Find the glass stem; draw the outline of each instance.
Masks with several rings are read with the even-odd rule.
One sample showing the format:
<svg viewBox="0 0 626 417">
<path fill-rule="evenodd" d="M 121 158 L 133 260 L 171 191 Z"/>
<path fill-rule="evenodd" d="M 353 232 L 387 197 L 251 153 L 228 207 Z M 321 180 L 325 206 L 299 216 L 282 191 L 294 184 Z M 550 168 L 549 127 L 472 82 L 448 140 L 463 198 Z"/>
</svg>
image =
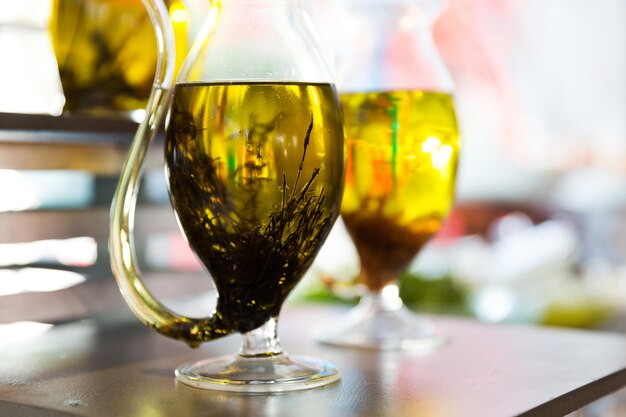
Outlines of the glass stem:
<svg viewBox="0 0 626 417">
<path fill-rule="evenodd" d="M 399 310 L 403 307 L 403 303 L 399 295 L 399 289 L 396 281 L 393 281 L 379 290 L 370 290 L 362 296 L 358 307 L 373 311 L 377 311 L 390 312 Z"/>
<path fill-rule="evenodd" d="M 277 323 L 276 318 L 273 317 L 261 326 L 249 332 L 242 334 L 242 345 L 238 355 L 245 357 L 263 357 L 279 355 L 283 353 L 277 334 Z"/>
</svg>

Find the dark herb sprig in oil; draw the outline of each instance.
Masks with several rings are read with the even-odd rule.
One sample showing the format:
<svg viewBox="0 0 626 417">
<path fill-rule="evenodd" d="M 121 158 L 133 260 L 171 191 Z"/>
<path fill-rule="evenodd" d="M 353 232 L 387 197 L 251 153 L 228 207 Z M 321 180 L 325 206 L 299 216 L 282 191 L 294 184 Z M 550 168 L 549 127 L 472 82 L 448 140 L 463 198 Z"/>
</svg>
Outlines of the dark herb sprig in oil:
<svg viewBox="0 0 626 417">
<path fill-rule="evenodd" d="M 178 216 L 195 251 L 212 274 L 219 293 L 217 312 L 228 312 L 222 315 L 224 331 L 246 332 L 256 328 L 278 314 L 283 301 L 312 262 L 332 223 L 332 216 L 325 206 L 325 188 L 312 194 L 313 187 L 321 168 L 315 168 L 306 183 L 298 190 L 313 127 L 313 117 L 305 133 L 302 157 L 290 194 L 286 192 L 288 181 L 286 173 L 282 173 L 282 202 L 270 212 L 265 223 L 248 221 L 257 217 L 257 201 L 260 197 L 257 182 L 248 181 L 243 184 L 248 199 L 238 213 L 232 204 L 219 169 L 220 161 L 196 150 L 197 129 L 193 126 L 193 118 L 185 112 L 177 112 L 175 106 L 172 118 L 179 118 L 174 135 L 187 137 L 185 149 L 175 147 L 180 140 L 168 141 L 167 155 L 176 155 L 178 175 L 170 175 L 170 186 Z"/>
</svg>

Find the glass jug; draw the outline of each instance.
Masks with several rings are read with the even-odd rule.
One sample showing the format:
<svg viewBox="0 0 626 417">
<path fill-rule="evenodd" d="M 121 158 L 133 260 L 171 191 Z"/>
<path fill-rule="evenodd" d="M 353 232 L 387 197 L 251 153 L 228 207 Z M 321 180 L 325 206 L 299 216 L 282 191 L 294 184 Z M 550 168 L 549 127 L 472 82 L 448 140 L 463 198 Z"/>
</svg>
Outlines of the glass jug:
<svg viewBox="0 0 626 417">
<path fill-rule="evenodd" d="M 140 0 L 52 0 L 52 11 L 49 28 L 65 99 L 64 112 L 81 113 L 96 116 L 113 116 L 132 117 L 140 120 L 152 87 L 153 72 L 157 58 L 157 53 L 151 21 Z M 176 48 L 178 52 L 187 52 L 188 13 L 182 0 L 164 0 L 174 29 Z M 176 62 L 178 69 L 185 55 L 181 53 Z"/>
<path fill-rule="evenodd" d="M 346 128 L 347 160 L 346 182 L 341 211 L 343 221 L 360 257 L 360 280 L 368 289 L 360 302 L 345 318 L 319 333 L 318 340 L 331 344 L 376 349 L 408 349 L 431 350 L 441 345 L 446 339 L 446 335 L 429 321 L 408 311 L 399 296 L 397 281 L 426 242 L 436 233 L 453 203 L 459 147 L 459 139 L 452 94 L 452 82 L 444 64 L 437 52 L 431 34 L 431 27 L 442 6 L 442 0 L 343 0 L 342 27 L 345 31 L 337 44 L 338 87 L 343 108 Z"/>
<path fill-rule="evenodd" d="M 310 31 L 299 1 L 285 0 L 212 0 L 210 14 L 183 65 L 170 98 L 173 66 L 171 31 L 162 2 L 155 0 L 143 0 L 155 23 L 161 57 L 145 119 L 135 137 L 115 195 L 112 210 L 110 250 L 113 270 L 126 302 L 141 321 L 155 331 L 195 346 L 239 331 L 244 341 L 238 354 L 183 365 L 176 370 L 177 379 L 185 384 L 208 389 L 251 392 L 289 391 L 326 385 L 339 379 L 339 371 L 325 361 L 284 355 L 276 335 L 276 321 L 283 302 L 312 262 L 337 217 L 342 194 L 344 173 L 343 128 L 339 101 L 328 68 Z M 208 318 L 183 317 L 167 309 L 152 296 L 141 281 L 134 259 L 132 229 L 137 187 L 146 150 L 168 108 L 170 112 L 165 144 L 166 171 L 171 199 L 180 226 L 196 254 L 213 277 L 218 294 L 217 308 Z"/>
</svg>

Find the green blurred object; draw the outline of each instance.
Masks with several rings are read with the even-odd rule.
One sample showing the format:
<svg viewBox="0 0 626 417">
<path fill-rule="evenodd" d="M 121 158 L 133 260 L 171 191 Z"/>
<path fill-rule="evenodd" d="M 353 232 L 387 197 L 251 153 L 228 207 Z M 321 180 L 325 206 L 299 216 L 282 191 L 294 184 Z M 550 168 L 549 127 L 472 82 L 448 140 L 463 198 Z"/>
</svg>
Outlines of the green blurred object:
<svg viewBox="0 0 626 417">
<path fill-rule="evenodd" d="M 416 311 L 452 315 L 468 316 L 475 317 L 470 301 L 471 290 L 465 287 L 452 277 L 448 275 L 437 278 L 426 277 L 416 273 L 402 275 L 400 282 L 400 295 L 407 308 Z M 548 302 L 540 315 L 531 321 L 535 324 L 564 327 L 583 328 L 598 328 L 615 314 L 616 308 L 611 302 L 601 297 L 591 295 L 576 286 L 570 286 L 568 290 L 562 288 L 562 293 Z M 318 284 L 312 286 L 295 301 L 327 303 L 334 303 L 346 305 L 354 305 L 359 301 L 359 296 L 349 297 L 342 297 L 333 292 L 332 287 L 325 284 L 320 280 Z M 345 284 L 347 286 L 357 286 L 356 280 Z"/>
<path fill-rule="evenodd" d="M 403 275 L 400 280 L 400 295 L 407 307 L 413 310 L 425 311 L 435 313 L 461 315 L 471 315 L 468 300 L 468 290 L 463 287 L 449 275 L 443 276 L 439 278 L 427 278 L 415 273 Z"/>
<path fill-rule="evenodd" d="M 450 276 L 445 276 L 438 278 L 427 278 L 415 273 L 403 275 L 400 279 L 400 295 L 407 307 L 416 311 L 423 311 L 442 314 L 471 315 L 471 311 L 468 304 L 468 291 L 460 285 Z M 360 297 L 343 298 L 335 294 L 330 287 L 321 283 L 312 287 L 300 297 L 300 301 L 312 302 L 335 303 L 349 305 L 355 305 Z"/>
<path fill-rule="evenodd" d="M 571 300 L 569 301 L 561 300 L 550 303 L 542 315 L 540 322 L 544 325 L 581 328 L 596 328 L 615 314 L 615 308 L 609 304 L 600 300 L 596 300 L 588 298 L 583 300 Z"/>
</svg>

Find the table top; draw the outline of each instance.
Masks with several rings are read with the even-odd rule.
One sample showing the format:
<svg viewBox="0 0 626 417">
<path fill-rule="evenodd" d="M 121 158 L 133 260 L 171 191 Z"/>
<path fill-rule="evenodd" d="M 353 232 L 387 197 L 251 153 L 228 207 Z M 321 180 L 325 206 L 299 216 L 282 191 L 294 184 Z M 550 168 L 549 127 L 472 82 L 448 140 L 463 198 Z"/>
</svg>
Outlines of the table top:
<svg viewBox="0 0 626 417">
<path fill-rule="evenodd" d="M 279 322 L 279 334 L 286 352 L 323 358 L 333 362 L 341 371 L 342 379 L 337 385 L 312 390 L 270 395 L 252 395 L 205 391 L 176 383 L 172 371 L 182 362 L 235 352 L 241 339 L 236 335 L 206 344 L 195 350 L 151 332 L 125 311 L 93 319 L 56 325 L 42 335 L 21 341 L 0 341 L 0 416 L 136 416 L 140 417 L 231 415 L 238 416 L 359 417 L 458 416 L 561 416 L 626 385 L 626 336 L 617 334 L 510 325 L 485 325 L 469 319 L 432 317 L 452 335 L 450 343 L 434 353 L 380 352 L 320 346 L 311 339 L 310 330 L 319 324 L 331 322 L 346 310 L 328 306 L 287 305 Z"/>
</svg>

